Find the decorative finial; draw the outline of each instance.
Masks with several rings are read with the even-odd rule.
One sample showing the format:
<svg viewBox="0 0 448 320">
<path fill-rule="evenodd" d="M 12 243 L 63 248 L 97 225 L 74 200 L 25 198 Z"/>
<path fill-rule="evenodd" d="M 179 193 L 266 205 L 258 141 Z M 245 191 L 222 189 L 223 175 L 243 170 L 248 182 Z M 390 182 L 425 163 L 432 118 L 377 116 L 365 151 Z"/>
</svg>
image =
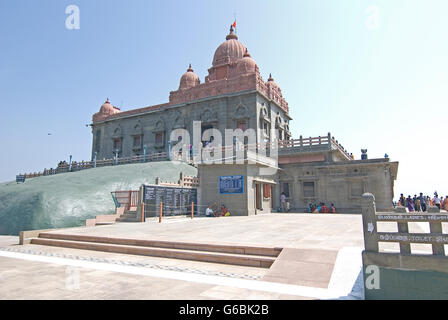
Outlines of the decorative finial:
<svg viewBox="0 0 448 320">
<path fill-rule="evenodd" d="M 274 81 L 274 78 L 273 80 L 272 76 L 270 72 L 268 81 Z"/>
<path fill-rule="evenodd" d="M 243 56 L 244 57 L 251 57 L 249 53 L 247 47 Z"/>
<path fill-rule="evenodd" d="M 226 40 L 232 40 L 230 39 L 238 40 L 238 36 L 234 33 L 234 27 L 232 24 L 230 27 L 230 31 L 228 35 L 226 36 Z"/>
<path fill-rule="evenodd" d="M 191 64 L 190 62 L 189 67 L 187 70 L 187 72 L 193 72 L 193 70 Z"/>
</svg>

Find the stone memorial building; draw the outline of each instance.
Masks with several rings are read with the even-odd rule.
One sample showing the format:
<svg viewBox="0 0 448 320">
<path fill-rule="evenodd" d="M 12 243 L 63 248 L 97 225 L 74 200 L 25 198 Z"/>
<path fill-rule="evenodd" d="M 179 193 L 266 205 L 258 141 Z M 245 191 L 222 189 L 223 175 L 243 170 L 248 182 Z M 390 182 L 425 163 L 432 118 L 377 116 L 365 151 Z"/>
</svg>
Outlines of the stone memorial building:
<svg viewBox="0 0 448 320">
<path fill-rule="evenodd" d="M 93 116 L 91 127 L 93 135 L 92 148 L 92 158 L 103 159 L 138 156 L 144 152 L 151 153 L 169 152 L 170 134 L 175 129 L 186 129 L 193 138 L 193 121 L 201 121 L 201 133 L 210 128 L 218 129 L 224 135 L 225 129 L 255 130 L 257 144 L 279 140 L 277 171 L 274 175 L 268 177 L 257 175 L 257 169 L 265 165 L 255 160 L 255 164 L 200 165 L 198 169 L 201 183 L 198 193 L 198 200 L 202 206 L 220 200 L 236 215 L 248 215 L 276 211 L 280 206 L 280 194 L 284 191 L 292 211 L 304 211 L 309 203 L 333 203 L 339 212 L 361 212 L 361 195 L 365 192 L 374 193 L 378 210 L 392 208 L 394 180 L 397 176 L 398 162 L 391 162 L 388 158 L 355 160 L 329 132 L 326 136 L 291 139 L 289 107 L 279 86 L 270 75 L 266 82 L 262 77 L 259 68 L 246 47 L 241 43 L 232 27 L 224 42 L 215 51 L 211 66 L 203 84 L 190 66 L 181 77 L 178 90 L 170 92 L 167 103 L 125 111 L 113 106 L 108 99 Z M 233 176 L 245 176 L 243 192 L 223 194 L 218 187 L 221 177 Z"/>
</svg>

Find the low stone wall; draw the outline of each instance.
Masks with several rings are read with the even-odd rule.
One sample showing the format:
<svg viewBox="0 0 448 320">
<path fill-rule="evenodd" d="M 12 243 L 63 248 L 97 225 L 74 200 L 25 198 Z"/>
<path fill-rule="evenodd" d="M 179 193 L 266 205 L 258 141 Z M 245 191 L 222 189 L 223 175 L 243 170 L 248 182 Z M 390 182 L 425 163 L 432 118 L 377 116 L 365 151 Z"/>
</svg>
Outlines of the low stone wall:
<svg viewBox="0 0 448 320">
<path fill-rule="evenodd" d="M 376 213 L 375 199 L 372 194 L 367 193 L 363 195 L 362 209 L 365 249 L 362 254 L 365 295 L 365 299 L 448 299 L 448 258 L 445 254 L 445 246 L 448 242 L 448 234 L 444 234 L 442 228 L 442 222 L 448 222 L 448 215 L 432 208 L 436 212 L 420 213 L 408 213 L 402 210 L 395 210 L 389 213 Z M 408 222 L 418 222 L 429 223 L 430 233 L 409 233 Z M 379 252 L 379 242 L 393 242 L 399 244 L 400 253 L 393 253 Z M 377 232 L 377 222 L 393 222 L 397 223 L 398 232 Z M 432 254 L 414 254 L 410 246 L 415 243 L 432 245 Z"/>
</svg>

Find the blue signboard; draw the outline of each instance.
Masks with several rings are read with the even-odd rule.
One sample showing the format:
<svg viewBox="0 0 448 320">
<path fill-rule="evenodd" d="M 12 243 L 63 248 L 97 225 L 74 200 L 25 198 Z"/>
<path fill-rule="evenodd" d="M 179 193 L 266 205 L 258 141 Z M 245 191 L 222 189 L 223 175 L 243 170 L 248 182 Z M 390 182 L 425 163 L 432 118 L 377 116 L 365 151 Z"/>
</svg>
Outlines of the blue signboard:
<svg viewBox="0 0 448 320">
<path fill-rule="evenodd" d="M 219 179 L 219 193 L 222 194 L 239 194 L 244 193 L 244 176 L 242 175 L 235 175 L 233 176 L 220 176 Z"/>
</svg>

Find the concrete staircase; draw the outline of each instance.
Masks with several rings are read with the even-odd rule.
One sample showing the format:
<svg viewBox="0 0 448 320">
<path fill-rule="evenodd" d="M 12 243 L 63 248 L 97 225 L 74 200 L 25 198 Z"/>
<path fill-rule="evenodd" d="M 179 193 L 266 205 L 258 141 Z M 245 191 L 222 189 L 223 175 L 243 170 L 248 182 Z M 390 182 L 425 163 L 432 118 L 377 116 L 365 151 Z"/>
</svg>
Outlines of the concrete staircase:
<svg viewBox="0 0 448 320">
<path fill-rule="evenodd" d="M 140 222 L 137 216 L 137 211 L 133 211 L 135 210 L 131 211 L 125 211 L 120 217 L 115 220 L 118 222 Z"/>
<path fill-rule="evenodd" d="M 117 253 L 158 257 L 175 259 L 179 259 L 227 264 L 265 268 L 269 268 L 283 249 L 275 248 L 248 246 L 194 243 L 130 239 L 91 236 L 51 233 L 44 232 L 31 240 L 31 244 L 52 246 Z"/>
<path fill-rule="evenodd" d="M 114 224 L 117 220 L 119 218 L 125 213 L 125 209 L 126 208 L 122 207 L 120 208 L 116 208 L 115 213 L 115 214 L 98 215 L 94 217 L 96 218 L 90 219 L 86 219 L 85 224 L 86 227 L 92 227 L 98 225 L 110 224 Z"/>
</svg>

